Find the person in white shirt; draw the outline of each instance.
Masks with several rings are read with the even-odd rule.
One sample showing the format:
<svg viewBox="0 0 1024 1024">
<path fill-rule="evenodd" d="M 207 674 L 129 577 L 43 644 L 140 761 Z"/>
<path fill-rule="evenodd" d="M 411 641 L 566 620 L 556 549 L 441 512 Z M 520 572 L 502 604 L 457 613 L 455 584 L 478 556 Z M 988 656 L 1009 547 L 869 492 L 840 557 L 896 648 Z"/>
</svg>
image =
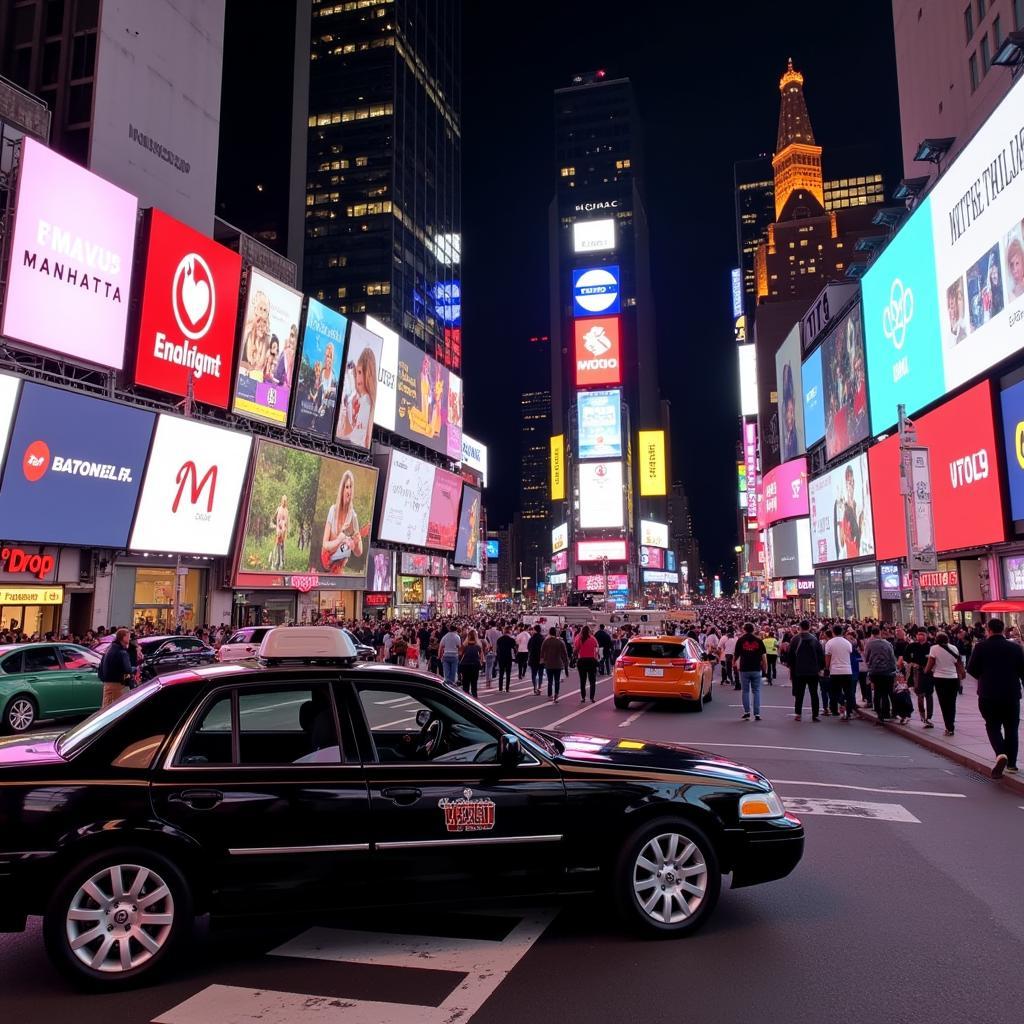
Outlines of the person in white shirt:
<svg viewBox="0 0 1024 1024">
<path fill-rule="evenodd" d="M 925 675 L 931 673 L 943 718 L 946 736 L 954 736 L 957 697 L 961 691 L 961 681 L 966 673 L 960 653 L 949 641 L 948 634 L 939 631 L 935 638 L 935 644 L 929 649 L 927 662 L 925 668 Z"/>
<path fill-rule="evenodd" d="M 493 622 L 485 633 L 487 644 L 485 656 L 485 673 L 489 687 L 496 674 L 496 657 L 495 657 L 497 641 L 501 634 Z"/>
<path fill-rule="evenodd" d="M 833 629 L 833 636 L 825 645 L 825 659 L 829 682 L 829 705 L 832 716 L 839 716 L 839 703 L 841 698 L 844 704 L 842 719 L 848 721 L 852 719 L 856 705 L 856 684 L 852 674 L 852 646 L 843 634 L 843 627 L 837 624 Z"/>
<path fill-rule="evenodd" d="M 714 628 L 710 627 L 704 639 L 703 648 L 708 655 L 713 657 L 712 666 L 712 680 L 714 671 L 714 661 L 717 661 L 719 656 L 719 639 Z"/>
<path fill-rule="evenodd" d="M 720 649 L 723 660 L 722 665 L 722 683 L 732 682 L 737 690 L 741 689 L 738 669 L 734 667 L 735 655 L 737 640 L 730 627 L 720 643 Z"/>
<path fill-rule="evenodd" d="M 516 641 L 517 649 L 516 659 L 518 671 L 518 679 L 522 680 L 525 674 L 528 662 L 528 648 L 531 635 L 530 631 L 526 629 L 525 625 L 521 625 L 520 630 L 515 637 Z"/>
</svg>

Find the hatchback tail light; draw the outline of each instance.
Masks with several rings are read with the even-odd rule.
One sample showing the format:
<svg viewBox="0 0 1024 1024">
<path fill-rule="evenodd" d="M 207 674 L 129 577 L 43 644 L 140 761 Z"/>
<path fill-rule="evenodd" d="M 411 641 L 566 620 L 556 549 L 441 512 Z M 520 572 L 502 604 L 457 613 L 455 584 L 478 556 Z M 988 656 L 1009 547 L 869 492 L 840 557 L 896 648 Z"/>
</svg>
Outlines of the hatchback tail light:
<svg viewBox="0 0 1024 1024">
<path fill-rule="evenodd" d="M 630 657 L 620 656 L 617 662 L 617 666 L 626 667 L 632 666 L 636 664 L 636 660 Z"/>
<path fill-rule="evenodd" d="M 672 659 L 670 663 L 672 667 L 679 667 L 687 671 L 695 671 L 697 667 L 697 662 L 695 661 L 682 659 Z"/>
</svg>

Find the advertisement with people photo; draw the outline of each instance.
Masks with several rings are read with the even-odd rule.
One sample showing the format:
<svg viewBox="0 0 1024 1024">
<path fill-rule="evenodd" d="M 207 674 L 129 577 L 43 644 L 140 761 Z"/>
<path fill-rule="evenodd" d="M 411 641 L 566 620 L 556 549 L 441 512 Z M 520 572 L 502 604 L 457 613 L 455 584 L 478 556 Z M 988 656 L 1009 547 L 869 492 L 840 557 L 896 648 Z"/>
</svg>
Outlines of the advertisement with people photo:
<svg viewBox="0 0 1024 1024">
<path fill-rule="evenodd" d="M 448 371 L 439 363 L 411 343 L 401 340 L 399 346 L 397 381 L 397 407 L 396 432 L 407 439 L 419 442 L 443 455 L 447 454 L 447 435 L 446 430 L 448 393 Z"/>
<path fill-rule="evenodd" d="M 840 322 L 822 344 L 822 377 L 825 396 L 826 456 L 831 459 L 868 437 L 870 431 L 867 392 L 867 382 L 861 308 L 859 302 Z"/>
<path fill-rule="evenodd" d="M 344 443 L 366 450 L 370 447 L 377 398 L 378 378 L 383 346 L 383 339 L 353 321 L 349 329 L 347 357 L 341 391 L 341 398 L 337 421 L 336 438 Z"/>
<path fill-rule="evenodd" d="M 348 319 L 311 297 L 308 301 L 295 394 L 292 403 L 292 427 L 324 439 L 331 438 L 334 427 L 340 374 Z"/>
<path fill-rule="evenodd" d="M 780 436 L 780 457 L 782 462 L 794 459 L 805 451 L 801 360 L 800 326 L 797 322 L 776 353 L 776 378 L 779 386 L 778 393 Z"/>
<path fill-rule="evenodd" d="M 875 551 L 871 496 L 868 475 L 867 455 L 862 454 L 810 482 L 809 491 L 813 563 L 817 565 L 874 555 Z"/>
</svg>

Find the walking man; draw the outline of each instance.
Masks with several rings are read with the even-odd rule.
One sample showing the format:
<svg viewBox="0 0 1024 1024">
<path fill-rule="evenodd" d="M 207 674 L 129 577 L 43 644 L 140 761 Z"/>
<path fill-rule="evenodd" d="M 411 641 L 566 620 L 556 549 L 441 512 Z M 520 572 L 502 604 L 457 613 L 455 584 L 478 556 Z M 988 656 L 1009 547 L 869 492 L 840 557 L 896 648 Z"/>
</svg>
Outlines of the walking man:
<svg viewBox="0 0 1024 1024">
<path fill-rule="evenodd" d="M 495 666 L 497 642 L 501 634 L 493 620 L 485 634 L 485 638 L 487 642 L 487 653 L 485 657 L 486 663 L 486 674 L 489 686 L 496 674 L 496 668 Z"/>
<path fill-rule="evenodd" d="M 522 625 L 519 632 L 515 638 L 517 646 L 516 659 L 518 670 L 518 679 L 521 681 L 524 677 L 528 662 L 530 634 L 525 625 Z"/>
<path fill-rule="evenodd" d="M 760 697 L 762 677 L 767 672 L 767 657 L 765 645 L 761 638 L 755 634 L 753 624 L 748 622 L 743 626 L 743 634 L 735 644 L 735 658 L 738 665 L 738 676 L 742 688 L 743 720 L 749 720 L 751 711 L 751 691 L 753 696 L 753 712 L 755 721 L 760 721 Z"/>
<path fill-rule="evenodd" d="M 892 699 L 894 682 L 898 667 L 896 654 L 893 646 L 888 640 L 881 637 L 879 626 L 875 625 L 870 628 L 870 637 L 864 645 L 864 660 L 867 667 L 868 679 L 873 691 L 877 726 L 883 725 L 885 720 L 893 717 Z"/>
<path fill-rule="evenodd" d="M 1002 619 L 991 619 L 987 624 L 987 637 L 975 646 L 966 671 L 978 680 L 978 696 L 979 710 L 985 722 L 986 731 L 996 757 L 991 774 L 993 779 L 999 779 L 1005 772 L 1016 773 L 1019 738 L 1021 687 L 1024 676 L 1024 650 L 1017 644 L 1005 639 Z"/>
<path fill-rule="evenodd" d="M 457 682 L 460 653 L 462 645 L 461 636 L 451 624 L 441 639 L 439 649 L 441 656 L 444 681 L 454 686 Z"/>
<path fill-rule="evenodd" d="M 736 690 L 741 689 L 739 672 L 735 669 L 735 657 L 737 641 L 733 634 L 733 629 L 729 628 L 721 643 L 721 650 L 723 658 L 722 679 L 723 683 L 732 681 Z"/>
<path fill-rule="evenodd" d="M 802 718 L 804 692 L 809 690 L 813 722 L 819 721 L 818 684 L 825 666 L 825 657 L 823 648 L 817 637 L 810 633 L 810 623 L 806 619 L 801 621 L 799 632 L 790 644 L 789 656 L 792 676 L 795 718 L 799 722 Z"/>
<path fill-rule="evenodd" d="M 842 718 L 847 721 L 852 720 L 855 707 L 856 688 L 852 668 L 852 646 L 843 634 L 844 630 L 840 624 L 833 627 L 833 637 L 825 644 L 825 665 L 830 678 L 830 709 L 833 716 L 839 715 L 839 700 L 841 696 L 844 703 Z"/>
<path fill-rule="evenodd" d="M 499 693 L 504 688 L 506 692 L 510 689 L 512 666 L 516 650 L 516 641 L 511 635 L 511 627 L 506 625 L 502 634 L 497 640 L 496 649 L 498 671 Z"/>
</svg>

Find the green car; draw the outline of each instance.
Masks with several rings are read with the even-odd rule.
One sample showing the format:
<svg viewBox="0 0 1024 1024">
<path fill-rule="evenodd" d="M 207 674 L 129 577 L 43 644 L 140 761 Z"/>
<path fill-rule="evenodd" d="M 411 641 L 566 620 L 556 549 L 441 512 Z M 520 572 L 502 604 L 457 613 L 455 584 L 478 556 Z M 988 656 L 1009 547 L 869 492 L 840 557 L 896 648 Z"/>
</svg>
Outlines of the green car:
<svg viewBox="0 0 1024 1024">
<path fill-rule="evenodd" d="M 31 643 L 0 646 L 0 733 L 23 733 L 42 719 L 54 719 L 91 714 L 101 706 L 102 685 L 98 678 L 99 654 L 79 645 L 55 643 Z"/>
</svg>

